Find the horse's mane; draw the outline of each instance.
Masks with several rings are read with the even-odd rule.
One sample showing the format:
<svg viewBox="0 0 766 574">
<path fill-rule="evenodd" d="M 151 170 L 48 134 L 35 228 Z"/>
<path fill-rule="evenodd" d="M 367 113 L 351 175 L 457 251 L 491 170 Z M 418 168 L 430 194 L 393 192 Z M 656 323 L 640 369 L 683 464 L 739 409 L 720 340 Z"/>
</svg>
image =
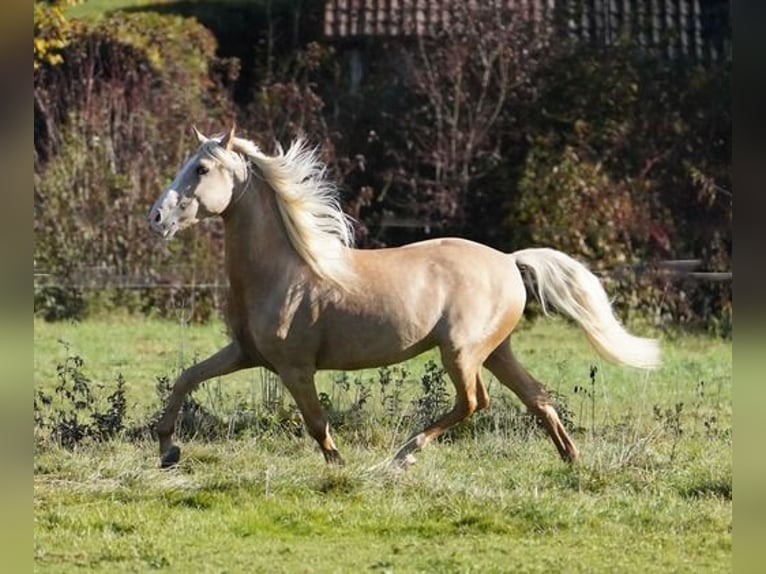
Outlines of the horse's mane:
<svg viewBox="0 0 766 574">
<path fill-rule="evenodd" d="M 336 186 L 327 179 L 326 167 L 318 157 L 316 148 L 312 148 L 302 139 L 294 140 L 285 152 L 280 145 L 275 156 L 265 155 L 256 144 L 249 140 L 235 137 L 232 143 L 232 151 L 246 157 L 257 167 L 275 194 L 276 201 L 289 241 L 298 254 L 318 276 L 346 289 L 351 288 L 354 276 L 346 248 L 353 246 L 353 230 L 351 220 L 341 209 Z M 217 159 L 226 162 L 229 158 L 222 157 L 223 148 L 217 145 L 207 148 Z"/>
</svg>

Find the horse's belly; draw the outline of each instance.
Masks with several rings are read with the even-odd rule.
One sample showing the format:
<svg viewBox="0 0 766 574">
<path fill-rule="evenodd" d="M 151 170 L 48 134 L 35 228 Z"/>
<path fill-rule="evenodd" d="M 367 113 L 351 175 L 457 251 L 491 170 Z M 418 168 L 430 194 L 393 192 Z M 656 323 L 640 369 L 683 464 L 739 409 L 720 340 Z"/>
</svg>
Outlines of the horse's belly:
<svg viewBox="0 0 766 574">
<path fill-rule="evenodd" d="M 394 321 L 360 321 L 354 325 L 335 325 L 331 328 L 323 330 L 323 337 L 317 353 L 316 362 L 318 368 L 325 369 L 350 370 L 382 366 L 401 362 L 413 357 L 437 345 L 433 321 L 422 323 L 413 318 L 409 321 L 398 322 Z"/>
</svg>

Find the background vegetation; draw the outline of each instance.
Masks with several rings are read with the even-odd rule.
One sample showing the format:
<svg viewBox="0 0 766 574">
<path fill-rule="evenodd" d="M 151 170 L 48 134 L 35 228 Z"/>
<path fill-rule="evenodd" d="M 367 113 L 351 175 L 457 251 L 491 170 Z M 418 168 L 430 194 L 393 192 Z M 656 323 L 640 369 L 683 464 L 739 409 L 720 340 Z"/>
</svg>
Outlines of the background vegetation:
<svg viewBox="0 0 766 574">
<path fill-rule="evenodd" d="M 464 18 L 470 25 L 445 29 L 438 37 L 404 41 L 369 39 L 353 48 L 362 54 L 362 78 L 349 74 L 352 49 L 321 35 L 321 1 L 208 2 L 135 2 L 35 3 L 35 223 L 36 311 L 50 319 L 85 316 L 90 310 L 116 306 L 169 316 L 183 299 L 201 321 L 217 313 L 223 278 L 220 274 L 221 230 L 214 222 L 165 246 L 146 233 L 145 211 L 193 146 L 189 124 L 216 133 L 235 120 L 244 133 L 269 150 L 302 132 L 318 144 L 344 194 L 344 208 L 358 220 L 357 237 L 360 246 L 393 245 L 435 235 L 458 234 L 507 250 L 542 244 L 562 249 L 589 263 L 606 280 L 623 316 L 644 318 L 659 327 L 687 324 L 728 336 L 731 330 L 731 282 L 708 283 L 658 272 L 657 264 L 665 260 L 698 258 L 706 271 L 731 270 L 731 170 L 730 63 L 663 59 L 625 40 L 621 46 L 596 47 L 534 32 L 523 16 L 501 17 L 485 8 Z"/>
</svg>

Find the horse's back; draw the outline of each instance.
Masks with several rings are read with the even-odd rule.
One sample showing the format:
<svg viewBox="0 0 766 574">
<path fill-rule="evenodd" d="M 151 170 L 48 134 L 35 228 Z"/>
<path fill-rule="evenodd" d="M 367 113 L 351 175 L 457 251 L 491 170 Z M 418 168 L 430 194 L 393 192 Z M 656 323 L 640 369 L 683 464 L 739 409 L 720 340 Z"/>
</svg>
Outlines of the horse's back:
<svg viewBox="0 0 766 574">
<path fill-rule="evenodd" d="M 519 270 L 507 254 L 485 245 L 461 238 L 436 238 L 393 248 L 354 251 L 354 267 L 364 288 L 391 290 L 398 283 L 408 284 L 419 290 L 424 291 L 432 298 L 440 294 L 451 298 L 469 290 L 475 295 L 496 296 L 511 284 L 515 284 L 521 281 Z"/>
<path fill-rule="evenodd" d="M 361 267 L 360 271 L 364 273 L 367 267 L 390 264 L 409 266 L 442 264 L 453 272 L 460 272 L 464 269 L 483 264 L 494 267 L 500 272 L 507 264 L 507 254 L 486 245 L 465 239 L 452 237 L 430 239 L 395 247 L 376 249 L 352 250 L 356 265 Z"/>
</svg>

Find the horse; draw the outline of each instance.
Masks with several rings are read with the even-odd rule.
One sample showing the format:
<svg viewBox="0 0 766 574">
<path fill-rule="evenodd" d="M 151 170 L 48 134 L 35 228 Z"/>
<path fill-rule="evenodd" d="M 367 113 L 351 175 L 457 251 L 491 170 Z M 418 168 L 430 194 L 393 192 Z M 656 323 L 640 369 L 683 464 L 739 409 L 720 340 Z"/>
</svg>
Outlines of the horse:
<svg viewBox="0 0 766 574">
<path fill-rule="evenodd" d="M 407 438 L 391 461 L 405 467 L 414 462 L 414 454 L 449 429 L 491 403 L 482 375 L 483 366 L 511 390 L 540 420 L 562 459 L 573 464 L 580 456 L 542 385 L 518 361 L 511 350 L 511 335 L 527 304 L 527 290 L 522 271 L 546 315 L 550 306 L 577 322 L 596 351 L 611 362 L 642 369 L 654 369 L 661 363 L 658 340 L 631 335 L 616 318 L 601 282 L 586 266 L 560 251 L 545 246 L 507 253 L 461 238 L 434 238 L 395 248 L 354 249 L 352 221 L 342 212 L 338 193 L 316 151 L 301 138 L 267 156 L 253 141 L 236 136 L 234 128 L 210 138 L 193 129 L 200 144 L 148 212 L 149 229 L 167 240 L 206 217 L 222 217 L 225 237 L 225 266 L 229 283 L 226 317 L 231 341 L 216 353 L 180 372 L 157 424 L 161 468 L 177 465 L 181 450 L 173 441 L 174 426 L 185 396 L 203 381 L 248 368 L 263 367 L 277 374 L 297 405 L 306 428 L 329 463 L 343 463 L 317 395 L 314 379 L 317 370 L 353 370 L 400 363 L 437 346 L 443 367 L 454 385 L 454 406 L 431 424 Z"/>
</svg>

